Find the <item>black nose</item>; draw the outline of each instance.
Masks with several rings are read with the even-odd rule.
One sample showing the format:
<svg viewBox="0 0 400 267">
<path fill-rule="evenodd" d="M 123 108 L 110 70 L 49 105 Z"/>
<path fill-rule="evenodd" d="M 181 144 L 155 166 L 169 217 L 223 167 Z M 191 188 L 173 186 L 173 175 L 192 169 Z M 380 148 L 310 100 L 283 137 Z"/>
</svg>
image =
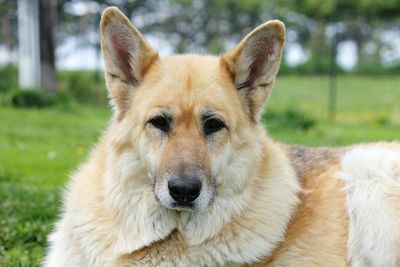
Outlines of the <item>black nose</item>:
<svg viewBox="0 0 400 267">
<path fill-rule="evenodd" d="M 199 196 L 201 189 L 202 185 L 200 181 L 196 178 L 188 177 L 180 177 L 176 178 L 172 178 L 168 183 L 168 185 L 169 193 L 174 200 L 178 202 L 184 203 L 188 203 L 192 202 Z"/>
</svg>

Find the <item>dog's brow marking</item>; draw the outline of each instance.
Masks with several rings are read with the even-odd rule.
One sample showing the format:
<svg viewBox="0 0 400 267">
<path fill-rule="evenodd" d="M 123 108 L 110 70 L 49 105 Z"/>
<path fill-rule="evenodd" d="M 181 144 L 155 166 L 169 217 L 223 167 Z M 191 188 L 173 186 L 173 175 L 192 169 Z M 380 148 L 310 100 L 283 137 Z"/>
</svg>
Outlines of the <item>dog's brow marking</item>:
<svg viewBox="0 0 400 267">
<path fill-rule="evenodd" d="M 205 110 L 207 111 L 203 111 L 202 114 L 202 119 L 204 120 L 212 117 L 216 115 L 215 113 L 209 110 Z"/>
<path fill-rule="evenodd" d="M 172 119 L 174 116 L 173 112 L 171 111 L 169 107 L 163 106 L 157 106 L 156 108 L 156 112 L 150 117 L 154 117 L 156 115 L 161 115 L 168 119 L 169 119 L 173 120 Z"/>
<path fill-rule="evenodd" d="M 212 117 L 215 117 L 225 122 L 225 117 L 217 110 L 215 110 L 215 111 L 207 107 L 200 111 L 201 115 L 201 116 L 203 120 L 208 119 Z"/>
</svg>

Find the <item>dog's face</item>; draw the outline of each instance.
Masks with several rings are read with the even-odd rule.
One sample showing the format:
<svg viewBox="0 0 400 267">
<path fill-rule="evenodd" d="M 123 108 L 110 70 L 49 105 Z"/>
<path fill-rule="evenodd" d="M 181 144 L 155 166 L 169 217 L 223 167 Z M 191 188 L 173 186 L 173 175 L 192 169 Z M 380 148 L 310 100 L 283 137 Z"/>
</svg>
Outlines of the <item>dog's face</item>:
<svg viewBox="0 0 400 267">
<path fill-rule="evenodd" d="M 250 168 L 253 155 L 246 155 L 246 147 L 250 138 L 258 138 L 254 134 L 263 105 L 271 90 L 280 61 L 284 40 L 284 28 L 282 23 L 275 21 L 265 23 L 248 35 L 235 49 L 221 57 L 210 57 L 186 55 L 161 58 L 147 43 L 126 17 L 117 8 L 108 8 L 103 14 L 101 26 L 103 55 L 105 60 L 108 88 L 115 112 L 115 124 L 121 129 L 119 150 L 125 153 L 132 153 L 132 158 L 139 157 L 144 163 L 156 199 L 167 208 L 182 210 L 204 211 L 220 193 L 239 190 L 245 183 L 246 174 L 241 170 Z"/>
<path fill-rule="evenodd" d="M 237 118 L 229 115 L 234 113 L 231 106 L 223 104 L 233 101 L 240 105 L 240 101 L 235 94 L 231 84 L 225 81 L 216 58 L 205 58 L 193 56 L 177 56 L 158 60 L 152 68 L 150 68 L 134 100 L 138 102 L 137 107 L 134 103 L 129 110 L 136 110 L 139 105 L 144 114 L 140 123 L 143 129 L 140 139 L 141 155 L 146 161 L 154 188 L 156 198 L 165 206 L 169 208 L 203 210 L 209 205 L 215 195 L 215 187 L 220 170 L 214 169 L 221 165 L 215 163 L 221 161 L 220 157 L 229 145 L 230 131 L 235 128 Z M 204 66 L 208 66 L 212 73 L 205 79 Z"/>
</svg>

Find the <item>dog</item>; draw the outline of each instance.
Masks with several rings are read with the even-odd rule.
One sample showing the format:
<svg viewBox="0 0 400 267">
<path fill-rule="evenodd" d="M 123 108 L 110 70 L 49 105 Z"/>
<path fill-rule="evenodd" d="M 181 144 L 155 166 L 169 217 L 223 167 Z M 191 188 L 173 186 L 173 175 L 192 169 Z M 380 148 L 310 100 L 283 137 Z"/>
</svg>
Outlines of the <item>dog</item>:
<svg viewBox="0 0 400 267">
<path fill-rule="evenodd" d="M 279 143 L 268 137 L 260 121 L 264 105 L 270 94 L 279 67 L 285 40 L 285 28 L 282 22 L 275 20 L 266 22 L 253 30 L 231 51 L 221 56 L 177 55 L 161 58 L 126 17 L 115 6 L 104 10 L 101 21 L 101 40 L 107 86 L 113 110 L 111 123 L 86 162 L 72 176 L 64 193 L 62 215 L 49 239 L 49 249 L 43 266 L 387 266 L 400 266 L 400 143 L 395 141 L 356 145 L 342 148 L 314 148 Z"/>
</svg>

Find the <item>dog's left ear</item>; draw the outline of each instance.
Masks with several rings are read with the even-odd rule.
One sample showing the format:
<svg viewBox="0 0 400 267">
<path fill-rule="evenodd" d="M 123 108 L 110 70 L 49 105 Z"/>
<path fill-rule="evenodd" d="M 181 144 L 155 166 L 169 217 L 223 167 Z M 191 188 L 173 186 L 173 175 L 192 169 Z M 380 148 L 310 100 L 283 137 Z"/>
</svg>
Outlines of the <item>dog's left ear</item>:
<svg viewBox="0 0 400 267">
<path fill-rule="evenodd" d="M 255 29 L 244 38 L 233 50 L 222 56 L 221 61 L 222 66 L 225 67 L 232 78 L 240 96 L 243 107 L 253 120 L 257 120 L 262 113 L 264 104 L 271 92 L 275 77 L 278 71 L 280 63 L 285 40 L 285 28 L 283 23 L 277 20 L 273 20 L 265 23 Z"/>
</svg>

